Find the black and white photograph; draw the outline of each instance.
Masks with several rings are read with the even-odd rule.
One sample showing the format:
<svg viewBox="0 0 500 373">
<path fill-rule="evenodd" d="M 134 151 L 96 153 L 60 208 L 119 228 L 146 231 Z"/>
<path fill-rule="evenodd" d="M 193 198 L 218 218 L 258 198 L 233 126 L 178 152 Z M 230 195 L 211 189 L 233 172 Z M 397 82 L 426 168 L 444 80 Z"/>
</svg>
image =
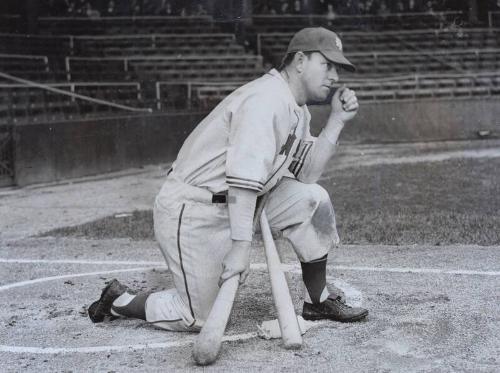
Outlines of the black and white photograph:
<svg viewBox="0 0 500 373">
<path fill-rule="evenodd" d="M 500 246 L 500 0 L 0 0 L 0 372 L 371 372 L 500 372 Z"/>
</svg>

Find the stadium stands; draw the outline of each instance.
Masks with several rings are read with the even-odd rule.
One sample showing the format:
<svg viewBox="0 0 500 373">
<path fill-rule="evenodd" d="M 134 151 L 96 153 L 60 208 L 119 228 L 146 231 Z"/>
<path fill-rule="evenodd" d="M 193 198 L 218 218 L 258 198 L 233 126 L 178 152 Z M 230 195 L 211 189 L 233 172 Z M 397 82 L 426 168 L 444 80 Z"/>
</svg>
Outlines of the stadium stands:
<svg viewBox="0 0 500 373">
<path fill-rule="evenodd" d="M 6 54 L 0 54 L 0 71 L 28 79 L 47 81 L 55 78 L 55 76 L 50 70 L 48 56 L 38 55 L 28 55 Z"/>
<path fill-rule="evenodd" d="M 440 12 L 430 13 L 406 13 L 379 15 L 342 15 L 331 18 L 325 15 L 261 15 L 253 17 L 253 26 L 255 33 L 284 32 L 295 32 L 303 27 L 318 26 L 322 26 L 340 31 L 363 31 L 422 29 L 442 29 L 454 23 L 463 16 L 462 12 Z"/>
<path fill-rule="evenodd" d="M 500 95 L 500 72 L 487 73 L 467 74 L 410 75 L 400 76 L 390 78 L 382 78 L 362 79 L 346 78 L 343 82 L 356 91 L 358 99 L 362 102 L 374 102 L 392 100 L 413 100 L 417 99 L 485 96 Z M 199 109 L 203 110 L 211 108 L 218 104 L 225 97 L 244 83 L 235 81 L 222 83 L 212 82 L 188 82 L 183 84 L 178 82 L 157 82 L 156 95 L 157 109 Z M 182 91 L 187 100 L 176 100 L 171 95 L 172 90 Z"/>
<path fill-rule="evenodd" d="M 251 55 L 231 56 L 189 55 L 183 56 L 115 57 L 96 58 L 92 57 L 67 57 L 66 62 L 67 76 L 69 81 L 98 80 L 102 79 L 115 80 L 123 80 L 138 79 L 146 81 L 157 80 L 169 80 L 173 79 L 184 80 L 192 79 L 199 80 L 233 80 L 238 77 L 242 79 L 255 77 L 263 72 L 261 56 Z"/>
<path fill-rule="evenodd" d="M 152 34 L 156 33 L 163 34 L 173 33 L 177 34 L 184 33 L 195 33 L 200 34 L 217 32 L 218 29 L 211 16 L 204 16 L 172 17 L 141 16 L 139 17 L 104 17 L 95 19 L 84 17 L 80 18 L 76 17 L 41 17 L 38 24 L 39 32 L 46 35 L 86 35 L 141 34 Z"/>
<path fill-rule="evenodd" d="M 75 37 L 73 40 L 73 47 L 71 51 L 73 55 L 88 56 L 111 56 L 164 55 L 175 54 L 173 55 L 194 54 L 212 54 L 217 55 L 224 54 L 228 54 L 232 55 L 245 53 L 244 48 L 236 42 L 234 34 L 220 33 L 211 33 L 207 34 L 155 34 L 133 35 L 99 36 L 87 36 Z"/>
<path fill-rule="evenodd" d="M 141 108 L 147 103 L 159 110 L 209 109 L 238 86 L 262 74 L 264 70 L 264 62 L 277 65 L 293 32 L 302 27 L 320 24 L 340 32 L 347 55 L 358 67 L 356 75 L 342 73 L 342 78 L 358 89 L 361 100 L 379 100 L 434 97 L 449 97 L 466 93 L 486 95 L 498 94 L 498 78 L 482 73 L 498 71 L 500 54 L 499 42 L 500 28 L 476 29 L 458 27 L 456 21 L 463 15 L 459 12 L 413 13 L 383 15 L 338 16 L 333 19 L 325 16 L 309 15 L 259 15 L 252 18 L 253 26 L 247 29 L 247 40 L 256 37 L 256 56 L 237 41 L 235 34 L 226 32 L 209 16 L 186 17 L 104 17 L 99 19 L 54 17 L 39 18 L 40 36 L 0 34 L 0 71 L 24 78 L 81 91 L 86 87 L 88 95 Z M 40 118 L 43 112 L 61 116 L 88 115 L 84 105 L 81 111 L 74 108 L 74 100 L 57 98 L 36 88 L 23 89 L 14 85 L 3 85 L 3 91 L 11 91 L 2 109 L 3 115 L 7 112 L 19 118 L 33 117 Z M 138 84 L 142 87 L 138 96 L 124 98 L 125 86 L 131 89 Z M 467 75 L 462 83 L 456 74 L 474 73 L 475 78 Z M 89 113 L 108 110 L 93 108 Z M 19 106 L 29 105 L 23 112 Z"/>
<path fill-rule="evenodd" d="M 71 95 L 63 95 L 59 93 L 36 87 L 31 87 L 24 84 L 0 84 L 0 125 L 17 123 L 36 122 L 44 120 L 60 120 L 122 112 L 118 108 L 89 101 L 85 101 Z M 98 100 L 100 99 L 123 105 L 138 107 L 142 104 L 142 86 L 138 83 L 60 83 L 46 85 L 50 88 L 57 88 L 72 93 L 91 97 Z"/>
<path fill-rule="evenodd" d="M 49 56 L 63 56 L 71 53 L 71 46 L 72 38 L 68 36 L 50 36 L 34 35 L 12 34 L 0 34 L 0 53 L 11 54 L 31 54 Z"/>
<path fill-rule="evenodd" d="M 500 44 L 500 29 L 470 29 L 448 30 L 428 30 L 396 31 L 388 31 L 374 33 L 368 32 L 339 32 L 347 53 L 361 53 L 400 51 L 404 53 L 417 50 L 434 51 L 460 49 L 498 48 Z M 291 37 L 292 33 L 263 33 L 257 35 L 257 48 L 260 54 L 267 56 L 274 64 L 278 64 Z"/>
</svg>

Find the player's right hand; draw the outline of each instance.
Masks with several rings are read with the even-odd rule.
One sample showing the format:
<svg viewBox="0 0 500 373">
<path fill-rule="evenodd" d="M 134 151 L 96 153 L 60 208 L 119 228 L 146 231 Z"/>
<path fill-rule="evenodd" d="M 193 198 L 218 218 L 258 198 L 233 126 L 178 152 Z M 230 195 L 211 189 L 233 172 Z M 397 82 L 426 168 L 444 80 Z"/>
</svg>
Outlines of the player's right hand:
<svg viewBox="0 0 500 373">
<path fill-rule="evenodd" d="M 341 88 L 337 89 L 335 93 L 332 98 L 331 105 L 332 110 L 331 114 L 344 123 L 352 119 L 357 113 L 359 106 L 357 98 L 354 91 L 350 89 L 343 85 Z"/>
<path fill-rule="evenodd" d="M 219 288 L 223 282 L 232 277 L 239 274 L 240 276 L 239 283 L 242 284 L 246 279 L 249 273 L 250 265 L 250 257 L 251 241 L 239 241 L 233 240 L 232 248 L 226 255 L 223 260 L 222 264 L 223 270 L 219 280 Z"/>
</svg>

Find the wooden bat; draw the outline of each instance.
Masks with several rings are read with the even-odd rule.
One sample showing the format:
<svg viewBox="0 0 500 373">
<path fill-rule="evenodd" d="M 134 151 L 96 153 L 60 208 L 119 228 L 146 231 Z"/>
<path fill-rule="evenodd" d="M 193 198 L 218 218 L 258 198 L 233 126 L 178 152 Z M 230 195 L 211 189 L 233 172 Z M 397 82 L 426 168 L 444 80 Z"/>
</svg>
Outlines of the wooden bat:
<svg viewBox="0 0 500 373">
<path fill-rule="evenodd" d="M 260 223 L 264 244 L 269 273 L 271 281 L 271 285 L 273 297 L 278 316 L 279 324 L 285 349 L 300 349 L 302 345 L 302 337 L 290 293 L 285 276 L 281 268 L 281 264 L 268 222 L 265 212 L 264 210 L 260 217 Z"/>
<path fill-rule="evenodd" d="M 204 366 L 213 363 L 217 358 L 221 349 L 222 340 L 232 309 L 234 301 L 239 285 L 239 276 L 234 276 L 224 281 L 215 300 L 211 310 L 194 344 L 192 354 L 196 364 Z M 253 223 L 253 230 L 255 231 L 258 221 L 268 197 L 267 194 L 258 199 L 256 211 Z"/>
</svg>

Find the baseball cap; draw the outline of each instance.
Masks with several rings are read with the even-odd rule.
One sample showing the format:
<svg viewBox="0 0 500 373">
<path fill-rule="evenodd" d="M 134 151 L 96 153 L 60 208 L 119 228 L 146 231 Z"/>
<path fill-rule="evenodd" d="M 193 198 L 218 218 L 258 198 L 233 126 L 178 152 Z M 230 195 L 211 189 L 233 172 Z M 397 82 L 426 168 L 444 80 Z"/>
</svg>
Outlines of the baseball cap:
<svg viewBox="0 0 500 373">
<path fill-rule="evenodd" d="M 346 69 L 351 72 L 355 72 L 355 67 L 343 54 L 342 42 L 336 33 L 322 27 L 312 27 L 310 28 L 305 28 L 297 32 L 292 38 L 288 46 L 286 54 L 300 51 L 304 52 L 315 51 L 322 53 L 325 58 L 331 62 L 342 65 Z"/>
</svg>

